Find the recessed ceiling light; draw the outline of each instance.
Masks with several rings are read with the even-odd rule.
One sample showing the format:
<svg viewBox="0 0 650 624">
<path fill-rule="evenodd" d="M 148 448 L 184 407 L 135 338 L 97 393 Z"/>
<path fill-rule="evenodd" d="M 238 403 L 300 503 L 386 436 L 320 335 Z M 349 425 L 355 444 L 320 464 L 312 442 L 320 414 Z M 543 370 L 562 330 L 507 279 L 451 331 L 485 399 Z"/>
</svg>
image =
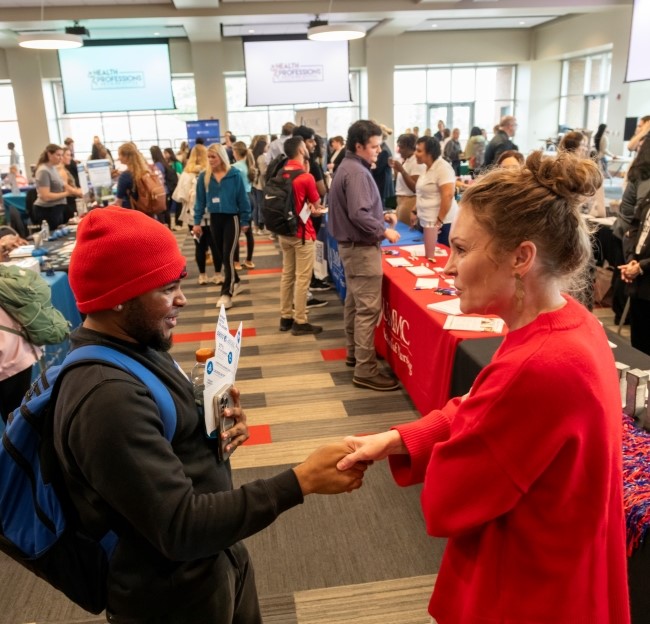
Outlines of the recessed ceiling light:
<svg viewBox="0 0 650 624">
<path fill-rule="evenodd" d="M 520 25 L 524 25 L 527 23 L 524 21 L 520 21 L 519 23 Z"/>
<path fill-rule="evenodd" d="M 255 30 L 254 29 L 250 29 L 249 28 L 248 33 L 251 34 L 255 33 Z"/>
<path fill-rule="evenodd" d="M 154 34 L 153 32 L 154 36 L 158 36 L 161 34 L 158 32 L 154 32 Z"/>
<path fill-rule="evenodd" d="M 439 26 L 436 24 L 432 24 L 431 26 L 432 28 L 436 28 Z"/>
</svg>

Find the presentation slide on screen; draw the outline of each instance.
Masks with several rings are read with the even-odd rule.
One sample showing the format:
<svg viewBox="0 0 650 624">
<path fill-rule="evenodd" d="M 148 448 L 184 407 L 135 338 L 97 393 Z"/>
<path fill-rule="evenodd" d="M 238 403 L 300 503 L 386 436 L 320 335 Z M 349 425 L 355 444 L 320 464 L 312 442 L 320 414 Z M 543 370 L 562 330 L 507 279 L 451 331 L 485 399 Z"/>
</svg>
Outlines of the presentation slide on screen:
<svg viewBox="0 0 650 624">
<path fill-rule="evenodd" d="M 650 80 L 650 37 L 648 37 L 648 28 L 650 25 L 650 0 L 635 0 L 634 5 L 627 69 L 626 82 Z"/>
<path fill-rule="evenodd" d="M 267 41 L 244 41 L 248 106 L 315 103 L 320 102 L 350 102 L 348 42 L 319 42 L 301 39 L 297 40 Z"/>
<path fill-rule="evenodd" d="M 174 109 L 175 105 L 172 91 L 169 52 L 167 42 L 154 44 L 85 46 L 77 49 L 59 50 L 59 57 L 66 113 L 103 112 L 113 112 L 137 110 Z"/>
</svg>

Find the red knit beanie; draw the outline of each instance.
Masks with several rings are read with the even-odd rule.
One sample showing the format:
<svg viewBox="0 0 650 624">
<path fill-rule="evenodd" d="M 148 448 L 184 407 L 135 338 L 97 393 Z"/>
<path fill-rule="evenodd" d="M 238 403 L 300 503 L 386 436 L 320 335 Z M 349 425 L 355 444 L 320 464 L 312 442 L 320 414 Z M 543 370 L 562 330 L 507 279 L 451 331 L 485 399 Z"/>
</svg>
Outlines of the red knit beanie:
<svg viewBox="0 0 650 624">
<path fill-rule="evenodd" d="M 185 276 L 186 261 L 172 232 L 161 223 L 139 211 L 113 206 L 91 210 L 81 221 L 78 227 L 76 245 L 71 255 L 69 270 L 69 281 L 80 311 L 85 314 L 108 309 Z"/>
</svg>

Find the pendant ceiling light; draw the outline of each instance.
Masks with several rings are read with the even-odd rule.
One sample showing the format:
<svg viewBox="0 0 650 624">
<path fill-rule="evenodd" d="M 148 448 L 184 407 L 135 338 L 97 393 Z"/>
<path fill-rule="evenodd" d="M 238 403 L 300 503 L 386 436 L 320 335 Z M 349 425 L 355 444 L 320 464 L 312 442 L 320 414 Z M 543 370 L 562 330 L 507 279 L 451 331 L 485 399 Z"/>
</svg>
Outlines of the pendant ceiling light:
<svg viewBox="0 0 650 624">
<path fill-rule="evenodd" d="M 18 43 L 20 47 L 32 49 L 52 50 L 78 48 L 83 46 L 83 38 L 77 34 L 63 33 L 58 33 L 45 30 L 44 11 L 44 0 L 41 0 L 41 26 L 44 31 L 26 33 L 18 36 Z"/>
<path fill-rule="evenodd" d="M 62 33 L 43 32 L 20 35 L 18 38 L 18 45 L 24 48 L 48 50 L 52 50 L 78 48 L 83 46 L 83 40 L 80 36 Z"/>
<path fill-rule="evenodd" d="M 343 41 L 363 38 L 366 34 L 364 29 L 358 26 L 351 24 L 342 23 L 336 24 L 330 24 L 324 20 L 319 20 L 317 15 L 315 20 L 310 22 L 307 33 L 308 39 L 318 41 Z M 328 15 L 331 15 L 333 0 L 330 0 Z"/>
</svg>

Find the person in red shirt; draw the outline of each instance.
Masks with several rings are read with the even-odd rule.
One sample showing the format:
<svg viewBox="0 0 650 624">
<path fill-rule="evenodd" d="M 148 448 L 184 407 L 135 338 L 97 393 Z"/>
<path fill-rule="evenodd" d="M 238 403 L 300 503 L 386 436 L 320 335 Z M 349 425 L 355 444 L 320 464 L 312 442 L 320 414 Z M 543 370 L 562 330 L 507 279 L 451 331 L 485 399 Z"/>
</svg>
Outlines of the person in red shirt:
<svg viewBox="0 0 650 624">
<path fill-rule="evenodd" d="M 521 168 L 492 170 L 464 192 L 459 213 L 451 229 L 451 254 L 444 272 L 454 276 L 462 312 L 501 316 L 510 330 L 488 366 L 480 373 L 469 393 L 420 419 L 376 435 L 346 438 L 352 452 L 337 467 L 388 457 L 394 477 L 399 485 L 424 482 L 421 500 L 428 534 L 449 538 L 428 610 L 438 624 L 627 624 L 630 620 L 627 584 L 625 524 L 622 493 L 622 426 L 620 393 L 614 358 L 601 323 L 565 292 L 574 278 L 584 278 L 591 253 L 590 235 L 579 211 L 585 195 L 593 195 L 603 181 L 597 164 L 566 152 L 550 159 L 535 151 Z"/>
<path fill-rule="evenodd" d="M 280 331 L 290 331 L 294 335 L 316 334 L 322 332 L 322 327 L 309 324 L 307 317 L 307 293 L 311 279 L 314 261 L 314 242 L 316 238 L 316 232 L 311 220 L 311 215 L 322 215 L 322 206 L 314 177 L 307 172 L 309 168 L 309 153 L 302 137 L 294 136 L 285 141 L 284 148 L 288 160 L 283 169 L 287 176 L 290 171 L 301 170 L 305 172 L 293 180 L 295 211 L 299 215 L 296 236 L 278 236 L 283 258 L 283 267 L 281 281 L 281 308 Z"/>
</svg>

